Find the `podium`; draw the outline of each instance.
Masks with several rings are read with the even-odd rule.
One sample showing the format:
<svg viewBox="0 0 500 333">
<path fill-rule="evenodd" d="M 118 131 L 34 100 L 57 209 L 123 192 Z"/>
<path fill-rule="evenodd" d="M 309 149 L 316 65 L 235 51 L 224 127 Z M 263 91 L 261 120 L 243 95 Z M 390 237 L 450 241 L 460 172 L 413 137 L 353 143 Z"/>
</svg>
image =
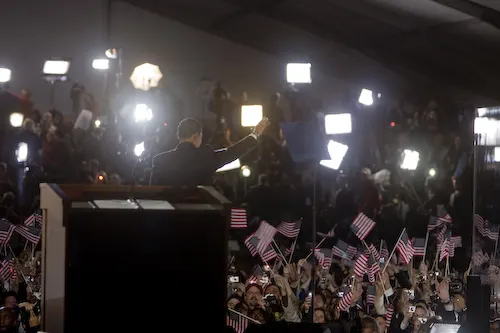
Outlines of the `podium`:
<svg viewBox="0 0 500 333">
<path fill-rule="evenodd" d="M 58 185 L 45 183 L 41 185 L 41 204 L 44 220 L 42 236 L 42 330 L 51 333 L 130 331 L 168 331 L 173 326 L 177 329 L 184 326 L 191 330 L 203 329 L 222 331 L 225 327 L 225 306 L 228 217 L 231 203 L 212 187 L 181 188 L 134 186 L 82 185 Z"/>
</svg>

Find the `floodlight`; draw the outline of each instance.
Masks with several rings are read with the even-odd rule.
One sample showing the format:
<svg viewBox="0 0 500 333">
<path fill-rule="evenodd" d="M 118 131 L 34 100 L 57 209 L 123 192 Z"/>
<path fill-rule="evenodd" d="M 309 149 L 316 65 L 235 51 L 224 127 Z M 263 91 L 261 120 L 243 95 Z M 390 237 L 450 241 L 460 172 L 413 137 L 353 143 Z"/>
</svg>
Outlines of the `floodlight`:
<svg viewBox="0 0 500 333">
<path fill-rule="evenodd" d="M 97 70 L 102 70 L 104 71 L 109 69 L 109 59 L 101 58 L 99 59 L 94 59 L 92 63 L 92 67 Z"/>
<path fill-rule="evenodd" d="M 98 128 L 101 126 L 101 121 L 99 120 L 95 120 L 94 125 L 97 129 Z"/>
<path fill-rule="evenodd" d="M 494 154 L 493 158 L 494 162 L 500 162 L 500 147 L 494 147 Z"/>
<path fill-rule="evenodd" d="M 43 70 L 43 74 L 51 76 L 64 76 L 68 74 L 70 66 L 70 62 L 66 60 L 48 60 L 44 62 Z"/>
<path fill-rule="evenodd" d="M 16 112 L 14 113 L 13 113 L 9 116 L 9 120 L 12 127 L 18 128 L 22 126 L 24 119 L 24 115 L 20 113 Z"/>
<path fill-rule="evenodd" d="M 348 146 L 332 140 L 330 140 L 327 147 L 330 156 L 330 160 L 321 160 L 320 165 L 324 166 L 331 169 L 338 170 L 348 149 Z"/>
<path fill-rule="evenodd" d="M 255 126 L 262 120 L 263 116 L 263 109 L 262 105 L 242 105 L 241 108 L 241 125 L 244 127 L 253 127 Z"/>
<path fill-rule="evenodd" d="M 239 159 L 237 159 L 227 164 L 216 170 L 216 172 L 223 172 L 238 169 L 241 167 L 241 164 Z"/>
<path fill-rule="evenodd" d="M 341 114 L 329 114 L 325 115 L 325 133 L 329 135 L 340 134 L 344 134 L 351 133 L 352 129 L 351 114 L 347 113 L 343 113 Z"/>
<path fill-rule="evenodd" d="M 149 121 L 153 118 L 153 114 L 151 109 L 145 104 L 137 104 L 135 108 L 134 116 L 136 124 L 138 122 L 142 122 Z"/>
<path fill-rule="evenodd" d="M 144 142 L 142 142 L 138 144 L 134 147 L 134 153 L 136 157 L 141 157 L 145 150 Z"/>
<path fill-rule="evenodd" d="M 408 170 L 416 170 L 419 162 L 419 153 L 416 151 L 405 149 L 402 155 L 403 159 L 401 165 L 400 164 L 401 169 Z"/>
<path fill-rule="evenodd" d="M 12 72 L 10 69 L 6 68 L 0 68 L 0 83 L 6 83 L 10 81 L 11 80 Z"/>
<path fill-rule="evenodd" d="M 370 90 L 366 89 L 362 89 L 362 90 L 358 99 L 358 101 L 359 103 L 364 105 L 369 106 L 373 105 L 373 92 Z"/>
<path fill-rule="evenodd" d="M 487 113 L 488 109 L 483 107 L 481 108 L 479 108 L 477 109 L 478 117 L 484 117 Z"/>
<path fill-rule="evenodd" d="M 299 83 L 312 83 L 311 74 L 311 63 L 288 63 L 286 69 L 287 82 L 292 84 Z"/>
<path fill-rule="evenodd" d="M 245 165 L 241 167 L 241 172 L 242 176 L 246 178 L 250 177 L 251 173 L 251 169 L 247 166 Z"/>
<path fill-rule="evenodd" d="M 15 153 L 16 153 L 17 162 L 22 163 L 27 161 L 28 153 L 28 144 L 24 142 L 22 142 L 18 144 L 18 147 Z"/>
<path fill-rule="evenodd" d="M 142 90 L 147 91 L 151 88 L 157 87 L 160 81 L 163 76 L 158 66 L 149 63 L 145 63 L 138 66 L 134 69 L 130 79 L 135 89 L 139 89 Z"/>
<path fill-rule="evenodd" d="M 107 57 L 110 59 L 117 59 L 118 57 L 118 50 L 114 48 L 110 48 L 105 51 L 106 58 Z"/>
<path fill-rule="evenodd" d="M 429 175 L 430 177 L 434 177 L 436 174 L 436 170 L 433 168 L 432 167 L 429 171 Z"/>
</svg>

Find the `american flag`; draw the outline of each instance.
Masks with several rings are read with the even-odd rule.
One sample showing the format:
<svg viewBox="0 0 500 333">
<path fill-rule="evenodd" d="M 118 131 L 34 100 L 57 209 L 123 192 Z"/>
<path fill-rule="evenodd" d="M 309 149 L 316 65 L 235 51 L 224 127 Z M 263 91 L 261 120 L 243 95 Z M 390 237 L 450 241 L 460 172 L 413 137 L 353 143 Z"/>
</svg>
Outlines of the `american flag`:
<svg viewBox="0 0 500 333">
<path fill-rule="evenodd" d="M 376 293 L 376 286 L 372 284 L 370 285 L 368 285 L 366 293 L 366 300 L 367 304 L 373 304 L 375 303 Z"/>
<path fill-rule="evenodd" d="M 332 249 L 333 255 L 346 259 L 349 258 L 349 255 L 347 251 L 349 247 L 349 245 L 343 241 L 339 239 Z"/>
<path fill-rule="evenodd" d="M 405 264 L 408 264 L 411 260 L 413 256 L 414 252 L 414 250 L 410 240 L 409 241 L 408 235 L 406 231 L 406 229 L 404 229 L 397 243 L 396 244 L 396 248 L 401 256 L 402 259 Z"/>
<path fill-rule="evenodd" d="M 17 233 L 18 233 L 25 238 L 30 242 L 36 244 L 39 242 L 41 235 L 41 229 L 36 227 L 29 227 L 22 225 L 18 225 L 14 227 Z"/>
<path fill-rule="evenodd" d="M 358 252 L 357 248 L 353 246 L 349 245 L 348 246 L 347 251 L 348 259 L 353 260 L 354 258 Z"/>
<path fill-rule="evenodd" d="M 352 291 L 348 290 L 350 291 L 344 291 L 344 295 L 341 299 L 339 303 L 339 309 L 342 311 L 348 312 L 352 301 L 353 295 Z"/>
<path fill-rule="evenodd" d="M 376 278 L 377 274 L 381 271 L 380 266 L 378 261 L 373 260 L 373 259 L 371 256 L 368 261 L 367 267 L 367 271 L 368 277 L 370 283 L 375 283 Z"/>
<path fill-rule="evenodd" d="M 450 256 L 450 251 L 451 249 L 454 253 L 454 246 L 452 242 L 451 241 L 451 232 L 448 232 L 443 241 L 438 248 L 438 249 L 440 252 L 440 256 L 439 260 L 440 262 L 446 258 Z"/>
<path fill-rule="evenodd" d="M 321 237 L 326 238 L 330 238 L 335 236 L 335 230 L 337 226 L 338 225 L 334 225 L 331 230 L 330 230 L 325 234 L 326 233 L 317 232 L 317 236 L 318 235 Z"/>
<path fill-rule="evenodd" d="M 34 213 L 27 218 L 26 219 L 23 224 L 26 226 L 31 227 L 37 227 L 41 228 L 43 223 L 43 218 L 41 214 L 37 212 L 38 213 Z"/>
<path fill-rule="evenodd" d="M 247 227 L 247 214 L 245 209 L 241 208 L 232 208 L 231 211 L 231 223 L 230 227 L 234 229 L 248 228 Z"/>
<path fill-rule="evenodd" d="M 479 266 L 489 261 L 489 259 L 490 259 L 488 254 L 485 254 L 481 251 L 477 252 L 472 256 L 472 261 L 475 266 Z"/>
<path fill-rule="evenodd" d="M 5 219 L 1 219 L 0 222 L 0 243 L 5 243 L 9 242 L 15 229 L 15 226 L 7 220 Z"/>
<path fill-rule="evenodd" d="M 451 238 L 450 238 L 453 243 L 455 248 L 458 248 L 462 247 L 462 237 L 460 236 L 451 236 Z"/>
<path fill-rule="evenodd" d="M 372 231 L 376 224 L 372 219 L 368 218 L 365 214 L 361 213 L 360 212 L 351 225 L 351 229 L 354 234 L 361 240 L 364 240 L 369 234 Z"/>
<path fill-rule="evenodd" d="M 394 309 L 392 305 L 389 305 L 387 308 L 385 319 L 386 319 L 386 327 L 390 327 L 390 326 L 392 319 L 394 311 Z"/>
<path fill-rule="evenodd" d="M 0 273 L 0 277 L 3 281 L 7 281 L 13 277 L 14 275 L 15 270 L 13 260 L 9 259 L 8 259 L 1 261 Z"/>
<path fill-rule="evenodd" d="M 412 240 L 414 251 L 414 256 L 425 256 L 426 248 L 425 239 L 423 238 L 413 238 Z"/>
<path fill-rule="evenodd" d="M 229 311 L 227 315 L 227 325 L 233 328 L 234 328 L 237 333 L 242 333 L 245 331 L 249 324 L 249 320 L 240 314 L 234 311 L 230 310 Z"/>
<path fill-rule="evenodd" d="M 254 283 L 258 283 L 260 279 L 264 274 L 260 265 L 256 265 L 252 274 L 247 280 L 247 282 L 251 284 Z"/>
<path fill-rule="evenodd" d="M 301 224 L 302 220 L 299 220 L 295 222 L 283 222 L 278 225 L 277 230 L 280 233 L 286 237 L 290 238 L 294 238 L 298 236 L 300 232 Z"/>
<path fill-rule="evenodd" d="M 315 257 L 323 268 L 330 268 L 330 267 L 332 263 L 332 250 L 330 249 L 315 249 Z"/>
<path fill-rule="evenodd" d="M 256 237 L 260 240 L 256 247 L 259 252 L 260 253 L 264 253 L 267 249 L 273 240 L 277 230 L 276 228 L 265 221 L 261 221 L 260 225 L 256 232 L 255 233 Z"/>
<path fill-rule="evenodd" d="M 354 266 L 354 271 L 355 275 L 359 277 L 363 277 L 367 270 L 367 266 L 368 258 L 365 254 L 360 254 L 358 258 L 356 260 Z"/>
<path fill-rule="evenodd" d="M 481 235 L 495 241 L 498 240 L 500 226 L 496 225 L 493 225 L 488 222 L 488 220 L 484 220 L 480 215 L 476 214 L 475 213 L 474 222 L 476 227 Z"/>
<path fill-rule="evenodd" d="M 452 219 L 450 215 L 447 210 L 443 207 L 438 207 L 437 214 L 437 218 L 439 223 L 443 223 L 448 224 L 452 223 Z"/>
<path fill-rule="evenodd" d="M 369 244 L 368 247 L 369 254 L 373 256 L 376 261 L 379 262 L 380 260 L 380 255 L 378 251 L 374 245 L 373 244 Z"/>
<path fill-rule="evenodd" d="M 251 234 L 246 238 L 244 242 L 247 247 L 252 255 L 253 257 L 257 254 L 259 254 L 264 262 L 268 262 L 274 259 L 278 256 L 276 252 L 273 247 L 269 244 L 267 248 L 263 251 L 259 251 L 258 245 L 262 243 L 261 242 L 258 237 L 254 234 Z"/>
<path fill-rule="evenodd" d="M 443 242 L 446 234 L 448 230 L 448 229 L 445 225 L 439 232 L 436 236 L 438 244 Z"/>
<path fill-rule="evenodd" d="M 441 226 L 442 223 L 439 221 L 437 217 L 433 216 L 432 215 L 429 219 L 429 222 L 427 227 L 427 231 L 431 231 Z"/>
<path fill-rule="evenodd" d="M 388 262 L 390 253 L 387 247 L 387 245 L 384 240 L 381 240 L 380 247 L 380 256 L 385 259 L 386 262 L 387 260 Z"/>
</svg>

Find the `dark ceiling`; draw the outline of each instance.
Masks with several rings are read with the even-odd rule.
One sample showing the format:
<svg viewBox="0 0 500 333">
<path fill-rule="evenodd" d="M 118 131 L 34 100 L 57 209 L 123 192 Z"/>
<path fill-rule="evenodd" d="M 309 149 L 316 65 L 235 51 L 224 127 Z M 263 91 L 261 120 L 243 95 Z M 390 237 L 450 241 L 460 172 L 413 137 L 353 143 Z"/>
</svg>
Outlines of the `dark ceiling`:
<svg viewBox="0 0 500 333">
<path fill-rule="evenodd" d="M 336 77 L 385 89 L 394 89 L 401 77 L 407 82 L 432 90 L 453 90 L 457 88 L 467 96 L 500 100 L 500 1 L 496 0 L 266 0 L 121 0 L 159 15 L 173 19 L 227 39 L 291 60 L 300 58 L 310 60 L 315 67 Z"/>
</svg>

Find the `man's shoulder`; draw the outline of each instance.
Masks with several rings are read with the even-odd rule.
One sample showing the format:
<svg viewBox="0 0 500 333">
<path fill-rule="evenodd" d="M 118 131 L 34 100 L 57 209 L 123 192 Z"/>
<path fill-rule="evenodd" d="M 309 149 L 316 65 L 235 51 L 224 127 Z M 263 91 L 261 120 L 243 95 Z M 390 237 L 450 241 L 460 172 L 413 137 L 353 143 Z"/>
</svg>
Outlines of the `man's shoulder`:
<svg viewBox="0 0 500 333">
<path fill-rule="evenodd" d="M 153 159 L 153 164 L 167 159 L 169 158 L 177 152 L 177 150 L 175 147 L 174 149 L 160 153 L 154 156 Z"/>
</svg>

